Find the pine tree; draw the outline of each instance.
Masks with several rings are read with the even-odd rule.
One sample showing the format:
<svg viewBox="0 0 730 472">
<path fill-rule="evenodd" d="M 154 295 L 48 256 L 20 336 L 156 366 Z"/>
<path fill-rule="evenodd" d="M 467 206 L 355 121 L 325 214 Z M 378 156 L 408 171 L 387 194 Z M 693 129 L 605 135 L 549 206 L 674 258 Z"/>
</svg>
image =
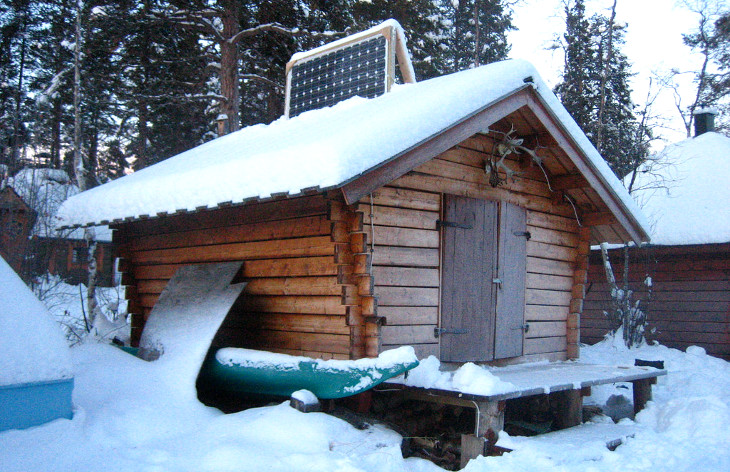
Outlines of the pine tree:
<svg viewBox="0 0 730 472">
<path fill-rule="evenodd" d="M 584 0 L 576 0 L 571 4 L 566 5 L 565 64 L 562 81 L 555 90 L 565 107 L 601 154 L 617 176 L 622 177 L 634 169 L 647 155 L 646 136 L 648 131 L 642 128 L 634 115 L 629 82 L 631 75 L 629 61 L 621 51 L 625 27 L 615 24 L 613 17 L 607 18 L 601 15 L 586 18 Z"/>
<path fill-rule="evenodd" d="M 423 80 L 445 74 L 449 71 L 446 60 L 447 43 L 449 39 L 450 21 L 443 6 L 432 0 L 375 0 L 367 2 L 363 1 L 354 3 L 352 8 L 356 30 L 363 30 L 391 18 L 399 22 L 404 29 L 408 43 L 407 47 L 410 54 L 417 80 Z"/>
<path fill-rule="evenodd" d="M 704 57 L 703 64 L 695 74 L 696 92 L 693 101 L 686 110 L 682 110 L 686 128 L 687 136 L 691 136 L 693 115 L 696 108 L 711 106 L 721 110 L 717 127 L 730 133 L 730 103 L 727 98 L 730 94 L 730 10 L 723 9 L 709 2 L 698 2 L 693 6 L 700 19 L 696 30 L 689 34 L 683 35 L 684 42 Z"/>
<path fill-rule="evenodd" d="M 513 29 L 510 6 L 503 0 L 453 0 L 445 4 L 444 8 L 452 26 L 446 43 L 447 47 L 448 67 L 450 71 L 454 72 L 506 59 L 511 49 L 507 39 L 508 32 Z"/>
</svg>

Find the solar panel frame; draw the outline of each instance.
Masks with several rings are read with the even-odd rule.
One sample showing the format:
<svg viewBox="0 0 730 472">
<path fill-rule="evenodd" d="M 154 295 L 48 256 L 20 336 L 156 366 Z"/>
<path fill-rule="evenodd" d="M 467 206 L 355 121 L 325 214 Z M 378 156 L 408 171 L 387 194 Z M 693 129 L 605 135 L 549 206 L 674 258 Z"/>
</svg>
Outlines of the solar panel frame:
<svg viewBox="0 0 730 472">
<path fill-rule="evenodd" d="M 291 61 L 287 68 L 286 115 L 291 118 L 310 110 L 330 106 L 354 96 L 361 96 L 367 98 L 374 98 L 389 91 L 393 83 L 395 64 L 395 54 L 393 46 L 394 30 L 388 27 L 367 36 L 357 38 L 344 44 L 340 43 L 332 48 L 323 50 L 310 56 Z"/>
</svg>

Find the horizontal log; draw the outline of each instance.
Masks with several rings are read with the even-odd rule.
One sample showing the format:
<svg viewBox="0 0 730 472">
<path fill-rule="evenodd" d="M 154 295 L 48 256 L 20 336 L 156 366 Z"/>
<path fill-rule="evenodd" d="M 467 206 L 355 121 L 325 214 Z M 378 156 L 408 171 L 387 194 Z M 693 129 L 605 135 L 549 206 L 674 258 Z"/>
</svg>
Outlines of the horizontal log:
<svg viewBox="0 0 730 472">
<path fill-rule="evenodd" d="M 527 228 L 531 236 L 530 241 L 540 242 L 544 243 L 573 248 L 577 247 L 578 243 L 578 237 L 576 233 L 572 233 L 551 229 L 537 227 L 528 225 Z"/>
<path fill-rule="evenodd" d="M 251 260 L 244 261 L 243 275 L 248 278 L 261 277 L 284 277 L 337 275 L 337 268 L 331 256 L 316 257 L 289 258 L 275 259 Z"/>
<path fill-rule="evenodd" d="M 240 303 L 242 308 L 247 312 L 290 313 L 313 314 L 338 315 L 345 315 L 346 311 L 346 307 L 341 304 L 341 298 L 338 296 L 246 296 Z"/>
<path fill-rule="evenodd" d="M 269 330 L 251 330 L 235 329 L 230 334 L 236 339 L 245 339 L 247 344 L 243 347 L 273 351 L 275 352 L 283 349 L 298 353 L 310 351 L 349 355 L 350 349 L 350 336 L 333 334 L 296 332 Z M 219 332 L 222 343 L 226 341 L 225 333 Z"/>
<path fill-rule="evenodd" d="M 525 308 L 525 320 L 529 322 L 532 321 L 563 321 L 567 319 L 568 313 L 568 307 L 562 306 L 538 305 L 527 304 Z"/>
<path fill-rule="evenodd" d="M 565 336 L 560 336 L 556 337 L 536 338 L 525 339 L 524 344 L 524 354 L 527 355 L 566 351 L 567 345 L 567 341 Z"/>
<path fill-rule="evenodd" d="M 381 266 L 372 267 L 375 286 L 400 286 L 423 287 L 439 287 L 439 273 L 438 269 L 421 268 L 409 268 Z"/>
<path fill-rule="evenodd" d="M 527 288 L 525 295 L 526 303 L 534 305 L 550 305 L 568 307 L 572 298 L 570 292 L 557 291 L 547 290 L 531 289 Z"/>
<path fill-rule="evenodd" d="M 316 195 L 259 203 L 255 203 L 212 210 L 206 210 L 143 220 L 123 224 L 119 228 L 120 235 L 119 239 L 121 243 L 125 242 L 142 235 L 169 233 L 174 233 L 188 230 L 192 228 L 217 228 L 229 226 L 232 222 L 245 223 L 251 223 L 326 214 L 327 210 L 327 200 L 321 195 Z"/>
<path fill-rule="evenodd" d="M 562 261 L 567 262 L 575 262 L 579 254 L 575 248 L 554 245 L 530 240 L 527 243 L 527 255 L 529 256 Z"/>
<path fill-rule="evenodd" d="M 381 205 L 415 209 L 420 210 L 434 211 L 438 212 L 440 209 L 440 203 L 441 199 L 440 194 L 436 193 L 423 192 L 409 189 L 393 187 L 382 187 L 372 192 L 373 203 L 377 205 Z M 369 204 L 370 199 L 366 196 L 360 203 Z"/>
<path fill-rule="evenodd" d="M 405 247 L 383 246 L 376 246 L 373 255 L 373 265 L 390 266 L 419 267 L 439 267 L 439 250 L 435 248 L 419 248 Z"/>
<path fill-rule="evenodd" d="M 427 230 L 406 228 L 379 226 L 375 226 L 374 231 L 373 241 L 376 247 L 381 246 L 401 246 L 408 247 L 439 248 L 439 232 L 435 230 Z"/>
<path fill-rule="evenodd" d="M 120 247 L 120 249 L 134 251 L 211 245 L 304 237 L 329 235 L 330 229 L 330 224 L 324 215 L 248 224 L 233 225 L 211 229 L 197 229 L 173 233 L 146 235 L 136 238 L 129 243 Z"/>
<path fill-rule="evenodd" d="M 415 351 L 416 355 L 419 359 L 424 359 L 431 356 L 439 357 L 440 353 L 439 344 L 435 343 L 430 343 L 428 344 L 411 344 Z M 397 344 L 393 345 L 389 345 L 383 344 L 381 347 L 380 352 L 386 351 L 388 350 L 397 348 L 401 346 Z"/>
<path fill-rule="evenodd" d="M 386 345 L 406 345 L 426 343 L 431 343 L 435 341 L 434 332 L 435 325 L 386 326 L 381 327 L 382 343 Z"/>
<path fill-rule="evenodd" d="M 561 216 L 549 213 L 533 211 L 528 211 L 526 217 L 526 222 L 529 226 L 536 227 L 545 228 L 572 233 L 577 233 L 578 229 L 578 221 L 574 218 Z"/>
<path fill-rule="evenodd" d="M 667 292 L 677 293 L 686 292 L 692 293 L 701 292 L 705 293 L 722 292 L 730 291 L 730 280 L 717 280 L 715 281 L 679 281 L 667 282 L 661 281 L 653 283 L 651 289 L 653 293 L 657 294 Z M 592 285 L 592 292 L 599 294 L 608 294 L 611 290 L 610 285 L 606 282 L 604 276 L 604 281 L 594 281 Z M 629 288 L 634 291 L 643 293 L 647 291 L 647 287 L 641 282 L 629 282 Z M 620 281 L 620 285 L 624 284 Z"/>
<path fill-rule="evenodd" d="M 394 184 L 412 189 L 437 191 L 467 197 L 506 201 L 534 211 L 540 211 L 552 213 L 567 217 L 572 215 L 572 208 L 565 205 L 556 205 L 548 198 L 514 192 L 499 187 L 495 188 L 489 185 L 485 185 L 418 173 L 413 171 L 397 179 Z"/>
<path fill-rule="evenodd" d="M 136 285 L 136 290 L 138 294 L 160 294 L 166 286 L 169 280 L 139 280 Z"/>
<path fill-rule="evenodd" d="M 393 325 L 424 325 L 428 324 L 435 325 L 438 323 L 438 307 L 434 306 L 422 306 L 418 307 L 410 306 L 380 306 L 378 309 L 378 315 L 386 319 L 386 324 L 390 326 Z"/>
<path fill-rule="evenodd" d="M 428 229 L 433 230 L 437 229 L 436 223 L 439 217 L 438 212 L 380 206 L 376 205 L 372 207 L 372 213 L 375 218 L 370 218 L 371 210 L 370 205 L 360 204 L 357 209 L 363 213 L 363 231 L 370 232 L 370 224 L 384 226 L 394 226 L 419 229 Z"/>
<path fill-rule="evenodd" d="M 575 263 L 573 262 L 560 261 L 539 257 L 529 256 L 527 259 L 527 272 L 535 274 L 544 274 L 560 276 L 573 277 L 575 268 Z"/>
<path fill-rule="evenodd" d="M 165 265 L 151 265 L 147 266 L 137 265 L 133 266 L 132 270 L 133 276 L 137 281 L 146 280 L 169 280 L 179 268 L 184 266 L 186 264 L 167 264 Z"/>
<path fill-rule="evenodd" d="M 659 321 L 674 322 L 689 321 L 693 322 L 726 323 L 730 323 L 730 313 L 727 311 L 705 312 L 667 311 L 654 311 L 650 309 L 647 314 L 648 318 L 650 322 Z M 583 318 L 590 320 L 599 320 L 604 319 L 603 310 L 584 310 Z"/>
<path fill-rule="evenodd" d="M 378 301 L 378 306 L 438 306 L 439 302 L 439 290 L 436 288 L 396 287 L 386 287 L 376 286 L 375 290 Z"/>
<path fill-rule="evenodd" d="M 436 158 L 418 167 L 416 171 L 421 173 L 434 175 L 464 182 L 468 182 L 480 185 L 489 185 L 489 177 L 482 166 L 476 167 L 459 163 Z M 509 179 L 503 182 L 500 187 L 506 190 L 511 191 L 520 192 L 526 194 L 549 198 L 551 193 L 544 181 L 537 181 L 524 178 L 518 179 Z"/>
<path fill-rule="evenodd" d="M 678 301 L 664 302 L 652 301 L 648 308 L 650 313 L 679 312 L 689 313 L 710 312 L 727 312 L 727 304 L 719 305 L 715 302 L 708 302 Z M 587 298 L 584 303 L 584 310 L 606 310 L 610 309 L 610 303 L 603 301 L 597 301 Z"/>
<path fill-rule="evenodd" d="M 573 286 L 573 278 L 571 277 L 542 274 L 527 273 L 525 283 L 527 288 L 547 290 L 570 291 Z"/>
<path fill-rule="evenodd" d="M 525 336 L 527 339 L 534 338 L 554 337 L 559 336 L 565 336 L 567 330 L 566 323 L 561 321 L 534 321 L 529 324 L 529 329 Z"/>
<path fill-rule="evenodd" d="M 334 245 L 328 236 L 315 237 L 230 244 L 144 251 L 134 252 L 133 256 L 135 263 L 146 264 L 196 263 L 259 259 L 334 255 Z"/>
<path fill-rule="evenodd" d="M 337 278 L 333 276 L 328 277 L 287 277 L 265 278 L 257 278 L 249 280 L 243 292 L 252 295 L 328 295 L 335 296 L 341 294 L 341 286 L 337 284 Z"/>
<path fill-rule="evenodd" d="M 299 332 L 322 333 L 349 335 L 350 329 L 345 320 L 345 316 L 331 315 L 309 315 L 282 313 L 248 313 L 236 315 L 232 313 L 225 321 L 224 326 L 228 329 L 246 328 L 252 330 L 273 330 Z"/>
</svg>

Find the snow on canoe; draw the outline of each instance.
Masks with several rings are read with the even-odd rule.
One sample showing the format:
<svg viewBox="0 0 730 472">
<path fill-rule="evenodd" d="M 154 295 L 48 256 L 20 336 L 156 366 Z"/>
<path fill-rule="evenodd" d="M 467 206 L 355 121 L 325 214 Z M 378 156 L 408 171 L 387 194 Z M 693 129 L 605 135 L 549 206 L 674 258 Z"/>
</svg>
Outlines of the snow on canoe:
<svg viewBox="0 0 730 472">
<path fill-rule="evenodd" d="M 238 348 L 224 348 L 217 351 L 215 355 L 208 358 L 201 371 L 201 380 L 227 392 L 288 396 L 298 390 L 305 389 L 311 391 L 320 399 L 330 399 L 346 397 L 363 392 L 391 378 L 404 373 L 418 365 L 418 360 L 412 347 L 406 346 L 381 353 L 377 358 L 368 358 L 356 360 L 323 360 L 262 351 Z"/>
</svg>

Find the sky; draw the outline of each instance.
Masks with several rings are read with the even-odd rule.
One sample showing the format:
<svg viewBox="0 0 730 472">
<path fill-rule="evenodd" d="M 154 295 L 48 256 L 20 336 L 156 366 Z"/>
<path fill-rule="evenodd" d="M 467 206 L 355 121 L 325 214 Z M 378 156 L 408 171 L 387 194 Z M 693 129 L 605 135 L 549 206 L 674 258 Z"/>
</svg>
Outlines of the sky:
<svg viewBox="0 0 730 472">
<path fill-rule="evenodd" d="M 698 70 L 703 58 L 682 43 L 682 34 L 691 32 L 697 25 L 699 17 L 677 0 L 617 0 L 617 21 L 627 25 L 626 41 L 623 50 L 632 64 L 632 71 L 636 74 L 632 81 L 634 103 L 640 106 L 645 104 L 651 78 L 655 74 L 665 75 L 674 68 L 682 72 Z M 565 29 L 563 5 L 562 0 L 522 0 L 516 5 L 513 21 L 518 30 L 509 34 L 512 47 L 511 57 L 526 59 L 533 63 L 549 85 L 554 86 L 559 80 L 563 62 L 563 50 L 546 50 L 548 46 L 554 43 L 556 33 L 562 35 Z M 672 91 L 668 89 L 660 92 L 653 108 L 653 112 L 667 119 L 665 127 L 658 132 L 664 140 L 653 145 L 658 150 L 669 144 L 685 139 L 686 135 L 682 122 L 676 107 Z M 691 103 L 695 92 L 691 74 L 684 74 L 678 78 L 683 106 Z M 596 12 L 610 15 L 611 0 L 586 0 L 588 13 Z M 652 86 L 652 92 L 659 90 L 655 79 Z M 724 0 L 718 0 L 719 6 Z"/>
</svg>

